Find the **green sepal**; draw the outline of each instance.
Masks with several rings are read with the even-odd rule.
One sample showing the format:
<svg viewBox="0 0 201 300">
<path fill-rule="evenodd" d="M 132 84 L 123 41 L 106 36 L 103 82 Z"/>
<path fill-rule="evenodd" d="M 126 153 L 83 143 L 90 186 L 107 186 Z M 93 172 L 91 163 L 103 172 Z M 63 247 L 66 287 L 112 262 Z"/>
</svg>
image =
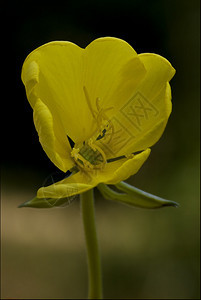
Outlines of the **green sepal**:
<svg viewBox="0 0 201 300">
<path fill-rule="evenodd" d="M 148 193 L 134 187 L 122 181 L 115 185 L 117 189 L 121 191 L 120 193 L 115 191 L 109 187 L 109 186 L 102 183 L 97 186 L 99 190 L 102 194 L 105 199 L 117 201 L 131 206 L 150 209 L 160 208 L 162 207 L 169 206 L 178 207 L 178 203 L 175 202 L 170 200 L 166 200 L 164 199 Z"/>
<path fill-rule="evenodd" d="M 36 197 L 31 200 L 27 201 L 23 203 L 18 206 L 20 208 L 24 207 L 41 208 L 49 208 L 61 206 L 66 206 L 70 204 L 73 200 L 76 197 L 74 196 L 70 197 L 60 198 L 38 198 Z"/>
</svg>

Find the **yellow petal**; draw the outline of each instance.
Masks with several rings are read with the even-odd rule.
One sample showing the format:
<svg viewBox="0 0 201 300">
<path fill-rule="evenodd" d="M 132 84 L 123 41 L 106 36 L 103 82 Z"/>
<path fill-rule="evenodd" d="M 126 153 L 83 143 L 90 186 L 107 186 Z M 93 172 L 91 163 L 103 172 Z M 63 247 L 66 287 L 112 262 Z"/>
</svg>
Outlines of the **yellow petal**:
<svg viewBox="0 0 201 300">
<path fill-rule="evenodd" d="M 23 67 L 22 72 L 22 79 L 26 89 L 27 97 L 33 109 L 35 102 L 37 98 L 34 94 L 33 89 L 35 86 L 39 81 L 39 67 L 36 61 L 32 60 L 28 65 L 27 63 L 27 68 Z M 25 67 L 25 64 L 24 65 Z"/>
<path fill-rule="evenodd" d="M 132 136 L 134 137 L 130 141 L 130 143 L 125 144 L 124 154 L 127 154 L 135 152 L 140 151 L 155 144 L 159 139 L 163 133 L 167 124 L 168 119 L 171 112 L 172 107 L 171 98 L 171 89 L 169 83 L 166 83 L 166 85 L 154 99 L 148 104 L 148 102 L 145 103 L 144 99 L 140 98 L 142 102 L 145 106 L 144 107 L 151 110 L 147 110 L 147 119 L 145 116 L 145 112 L 141 111 L 142 115 L 144 115 L 144 119 L 140 120 L 140 125 L 136 123 L 136 118 L 130 115 L 130 119 L 135 121 L 128 127 L 130 131 L 133 129 L 133 123 L 136 130 L 131 132 L 136 134 Z"/>
<path fill-rule="evenodd" d="M 119 156 L 146 149 L 146 148 L 152 146 L 159 139 L 163 132 L 167 123 L 167 121 L 171 112 L 171 91 L 169 81 L 175 73 L 174 69 L 166 59 L 158 55 L 152 54 L 143 54 L 139 56 L 143 63 L 147 71 L 147 73 L 138 86 L 133 95 L 122 107 L 117 114 L 110 119 L 111 127 L 106 133 L 104 138 L 99 141 L 108 158 Z"/>
<path fill-rule="evenodd" d="M 35 125 L 38 124 L 37 129 L 42 146 L 46 153 L 55 165 L 65 172 L 74 165 L 70 156 L 71 148 L 67 139 L 68 134 L 73 140 L 76 135 L 82 138 L 84 129 L 81 110 L 86 115 L 90 116 L 89 109 L 86 104 L 87 113 L 80 105 L 80 93 L 84 96 L 80 88 L 82 79 L 82 49 L 72 43 L 66 42 L 51 42 L 40 47 L 32 52 L 25 60 L 22 70 L 22 79 L 26 89 L 27 97 L 34 111 Z M 40 100 L 40 105 L 35 106 L 39 98 Z M 49 121 L 47 123 L 46 116 Z"/>
<path fill-rule="evenodd" d="M 115 162 L 110 164 L 110 163 L 107 164 L 107 168 L 105 168 L 104 173 L 103 180 L 99 181 L 108 184 L 115 184 L 121 181 L 125 180 L 131 176 L 137 173 L 148 157 L 151 151 L 150 149 L 146 149 L 146 150 L 136 155 L 135 155 L 131 158 L 125 159 L 123 163 L 117 168 L 115 170 L 116 164 L 114 167 Z"/>
<path fill-rule="evenodd" d="M 85 173 L 81 172 L 79 172 L 74 175 L 72 175 L 56 183 L 46 187 L 42 187 L 38 190 L 37 195 L 38 198 L 62 198 L 69 197 L 85 192 L 90 189 L 91 189 L 98 184 L 92 182 L 90 177 Z"/>
<path fill-rule="evenodd" d="M 92 118 L 90 111 L 85 99 L 83 89 L 83 49 L 72 43 L 68 42 L 60 42 L 50 42 L 38 48 L 28 55 L 24 63 L 22 71 L 22 79 L 26 87 L 28 99 L 32 105 L 33 102 L 30 98 L 30 87 L 27 83 L 30 75 L 31 64 L 32 66 L 34 61 L 38 66 L 38 73 L 37 81 L 32 91 L 36 96 L 36 97 L 41 99 L 55 117 L 60 120 L 65 132 L 73 141 L 78 142 L 80 138 L 86 137 L 86 131 L 92 130 L 84 123 L 88 119 L 90 123 L 90 116 Z"/>
<path fill-rule="evenodd" d="M 156 54 L 146 53 L 142 53 L 144 54 L 139 54 L 139 58 L 143 63 L 145 67 L 147 72 L 139 87 L 138 86 L 138 91 L 142 93 L 145 98 L 149 101 L 151 101 L 153 97 L 155 97 L 166 84 L 168 82 L 171 80 L 175 73 L 175 69 L 172 66 L 168 60 L 161 56 Z"/>
<path fill-rule="evenodd" d="M 47 106 L 38 98 L 35 103 L 34 108 L 34 115 L 33 113 L 35 127 L 38 133 L 40 142 L 44 150 L 52 162 L 60 169 L 65 172 L 74 165 L 74 163 L 71 158 L 70 155 L 71 148 L 66 136 L 64 141 L 64 139 L 60 138 L 63 132 L 59 125 L 59 120 L 54 121 L 53 117 Z"/>
<path fill-rule="evenodd" d="M 143 64 L 134 49 L 126 42 L 120 39 L 109 37 L 101 38 L 95 40 L 87 46 L 84 52 L 84 64 L 85 68 L 84 85 L 85 85 L 92 103 L 92 109 L 97 112 L 96 99 L 99 98 L 99 105 L 101 109 L 105 109 L 113 107 L 113 110 L 108 111 L 107 115 L 110 116 L 114 114 L 128 99 L 132 94 L 136 87 L 145 75 L 146 71 Z"/>
</svg>

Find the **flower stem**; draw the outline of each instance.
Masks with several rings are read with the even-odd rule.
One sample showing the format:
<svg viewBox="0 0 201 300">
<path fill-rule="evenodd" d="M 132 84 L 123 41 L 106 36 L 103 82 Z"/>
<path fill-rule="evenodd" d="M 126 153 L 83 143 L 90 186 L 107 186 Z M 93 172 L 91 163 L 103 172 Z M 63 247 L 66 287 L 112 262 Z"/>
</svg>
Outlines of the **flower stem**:
<svg viewBox="0 0 201 300">
<path fill-rule="evenodd" d="M 89 288 L 89 292 L 88 299 L 102 299 L 102 286 L 101 269 L 100 256 L 97 237 L 95 219 L 95 213 L 94 204 L 93 189 L 92 189 L 80 195 L 82 216 L 85 234 L 86 245 L 87 247 L 88 266 Z"/>
</svg>

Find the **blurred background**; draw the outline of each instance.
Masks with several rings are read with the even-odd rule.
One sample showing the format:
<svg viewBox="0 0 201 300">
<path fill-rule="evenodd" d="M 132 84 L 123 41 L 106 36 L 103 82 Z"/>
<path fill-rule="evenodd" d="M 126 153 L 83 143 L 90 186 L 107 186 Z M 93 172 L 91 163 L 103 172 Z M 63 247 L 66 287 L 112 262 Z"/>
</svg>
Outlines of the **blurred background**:
<svg viewBox="0 0 201 300">
<path fill-rule="evenodd" d="M 47 42 L 55 40 L 69 40 L 83 47 L 96 38 L 104 36 L 112 36 L 124 39 L 133 46 L 138 53 L 151 52 L 159 54 L 167 58 L 175 68 L 177 72 L 171 83 L 173 99 L 173 111 L 164 134 L 160 140 L 152 149 L 151 155 L 138 174 L 130 178 L 128 182 L 148 192 L 181 203 L 179 208 L 165 208 L 158 210 L 149 210 L 135 209 L 105 200 L 96 192 L 96 203 L 97 225 L 102 256 L 104 295 L 106 299 L 199 299 L 199 165 L 199 88 L 200 80 L 199 65 L 200 31 L 199 33 L 200 0 L 170 0 L 128 0 L 120 1 L 116 0 L 88 1 L 75 0 L 64 2 L 32 2 L 14 1 L 2 9 L 5 22 L 2 28 L 4 54 L 1 62 L 5 80 L 3 87 L 6 92 L 2 97 L 3 116 L 2 133 L 2 201 L 1 205 L 2 219 L 2 285 L 1 290 L 2 298 L 25 299 L 81 299 L 87 296 L 87 269 L 84 238 L 78 198 L 69 207 L 53 209 L 17 209 L 19 204 L 34 197 L 38 188 L 48 181 L 51 176 L 63 176 L 45 155 L 38 141 L 32 118 L 32 111 L 26 99 L 24 88 L 20 78 L 21 67 L 26 56 L 37 47 Z"/>
</svg>

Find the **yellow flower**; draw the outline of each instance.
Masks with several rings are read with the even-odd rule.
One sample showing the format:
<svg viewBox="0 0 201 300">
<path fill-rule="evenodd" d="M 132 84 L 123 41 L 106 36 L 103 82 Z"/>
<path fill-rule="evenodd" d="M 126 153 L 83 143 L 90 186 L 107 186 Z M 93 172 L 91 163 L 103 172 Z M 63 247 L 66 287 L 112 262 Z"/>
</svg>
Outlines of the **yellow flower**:
<svg viewBox="0 0 201 300">
<path fill-rule="evenodd" d="M 40 142 L 44 150 L 52 162 L 63 171 L 71 170 L 72 175 L 52 185 L 40 188 L 37 193 L 37 198 L 64 198 L 87 191 L 100 183 L 111 184 L 116 184 L 136 173 L 149 156 L 151 147 L 159 139 L 163 132 L 171 111 L 171 91 L 169 82 L 176 71 L 167 60 L 159 55 L 147 53 L 138 55 L 130 45 L 121 39 L 106 37 L 94 40 L 84 50 L 71 42 L 57 41 L 48 43 L 38 48 L 28 55 L 22 69 L 22 79 L 25 86 L 28 100 L 33 109 L 34 124 L 38 133 Z M 74 148 L 70 145 L 71 139 L 74 143 Z"/>
</svg>

